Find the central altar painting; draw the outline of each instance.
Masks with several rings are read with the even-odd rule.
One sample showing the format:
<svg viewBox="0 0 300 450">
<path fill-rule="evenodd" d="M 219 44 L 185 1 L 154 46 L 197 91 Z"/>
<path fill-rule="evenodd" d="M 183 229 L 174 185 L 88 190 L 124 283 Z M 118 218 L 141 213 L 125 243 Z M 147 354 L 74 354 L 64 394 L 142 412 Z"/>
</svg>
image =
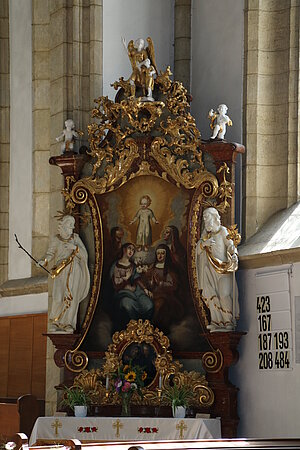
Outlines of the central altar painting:
<svg viewBox="0 0 300 450">
<path fill-rule="evenodd" d="M 114 332 L 124 330 L 131 319 L 148 319 L 165 334 L 169 337 L 174 352 L 196 352 L 203 351 L 204 340 L 201 336 L 202 330 L 198 320 L 189 283 L 187 250 L 188 234 L 188 222 L 192 195 L 190 191 L 178 187 L 159 178 L 151 176 L 140 176 L 130 181 L 115 191 L 96 196 L 102 218 L 103 240 L 103 268 L 100 295 L 95 314 L 87 339 L 87 348 L 92 351 L 104 351 L 109 343 Z"/>
</svg>

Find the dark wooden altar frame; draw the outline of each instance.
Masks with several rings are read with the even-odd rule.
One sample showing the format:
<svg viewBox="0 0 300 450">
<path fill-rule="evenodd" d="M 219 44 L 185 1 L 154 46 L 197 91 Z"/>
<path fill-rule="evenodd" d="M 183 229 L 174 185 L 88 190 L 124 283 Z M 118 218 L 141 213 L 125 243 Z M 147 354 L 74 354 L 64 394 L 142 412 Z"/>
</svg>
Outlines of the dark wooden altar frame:
<svg viewBox="0 0 300 450">
<path fill-rule="evenodd" d="M 238 423 L 237 406 L 237 395 L 238 389 L 229 382 L 228 375 L 229 367 L 237 362 L 238 358 L 237 346 L 243 333 L 239 332 L 228 332 L 226 333 L 205 333 L 211 347 L 211 352 L 181 354 L 176 356 L 192 358 L 202 358 L 203 367 L 206 371 L 208 381 L 215 394 L 215 403 L 210 409 L 211 415 L 222 417 L 222 436 L 227 437 L 235 437 Z M 230 205 L 228 212 L 222 215 L 222 224 L 229 226 L 234 223 L 234 199 L 235 165 L 237 156 L 245 151 L 242 145 L 215 140 L 217 141 L 202 141 L 201 148 L 203 155 L 208 154 L 212 158 L 217 171 L 225 162 L 229 168 L 227 180 L 233 187 L 232 197 L 229 201 Z M 65 367 L 65 379 L 69 384 L 79 370 L 72 371 L 66 362 L 72 360 L 77 361 L 79 368 L 84 358 L 84 354 L 78 349 L 86 334 L 87 328 L 84 334 L 62 335 L 53 334 L 49 335 L 56 348 L 54 358 L 58 367 Z M 80 174 L 86 160 L 86 155 L 67 154 L 50 158 L 50 164 L 60 166 L 64 179 L 65 189 L 70 189 L 70 178 L 75 182 L 80 179 Z M 101 276 L 96 275 L 97 283 L 93 283 L 93 289 L 99 293 Z M 143 149 L 148 143 L 146 138 L 144 143 L 141 139 L 138 146 Z M 223 183 L 222 173 L 216 174 L 219 184 Z M 94 212 L 97 216 L 97 205 L 93 204 Z M 100 241 L 100 251 L 104 252 Z M 93 356 L 102 356 L 98 354 Z M 77 230 L 79 225 L 77 222 Z"/>
</svg>

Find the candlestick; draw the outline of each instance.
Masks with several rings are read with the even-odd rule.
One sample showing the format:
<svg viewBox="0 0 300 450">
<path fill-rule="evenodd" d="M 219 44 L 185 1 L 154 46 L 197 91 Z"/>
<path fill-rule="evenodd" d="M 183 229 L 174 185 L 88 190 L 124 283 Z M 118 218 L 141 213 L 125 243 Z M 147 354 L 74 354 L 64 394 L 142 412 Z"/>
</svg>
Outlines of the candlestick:
<svg viewBox="0 0 300 450">
<path fill-rule="evenodd" d="M 159 377 L 159 383 L 158 387 L 161 391 L 162 387 L 162 376 L 160 372 Z"/>
<path fill-rule="evenodd" d="M 162 393 L 162 389 L 157 388 L 159 389 L 157 390 L 159 402 L 161 401 Z"/>
</svg>

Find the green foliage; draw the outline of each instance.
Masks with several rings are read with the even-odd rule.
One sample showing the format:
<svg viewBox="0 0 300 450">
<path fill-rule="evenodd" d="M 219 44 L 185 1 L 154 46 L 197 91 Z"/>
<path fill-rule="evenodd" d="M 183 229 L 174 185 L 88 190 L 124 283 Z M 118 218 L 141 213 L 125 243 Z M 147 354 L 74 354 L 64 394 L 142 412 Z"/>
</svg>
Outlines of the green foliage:
<svg viewBox="0 0 300 450">
<path fill-rule="evenodd" d="M 63 399 L 62 400 L 61 405 L 69 407 L 74 411 L 74 406 L 87 406 L 91 403 L 91 399 L 88 393 L 83 390 L 82 388 L 73 386 L 69 388 L 65 386 L 64 389 Z"/>
<path fill-rule="evenodd" d="M 180 387 L 178 386 L 174 383 L 174 385 L 169 387 L 164 391 L 163 395 L 166 400 L 170 403 L 173 408 L 179 406 L 187 407 L 192 399 L 193 397 L 193 393 L 189 386 L 184 385 Z"/>
</svg>

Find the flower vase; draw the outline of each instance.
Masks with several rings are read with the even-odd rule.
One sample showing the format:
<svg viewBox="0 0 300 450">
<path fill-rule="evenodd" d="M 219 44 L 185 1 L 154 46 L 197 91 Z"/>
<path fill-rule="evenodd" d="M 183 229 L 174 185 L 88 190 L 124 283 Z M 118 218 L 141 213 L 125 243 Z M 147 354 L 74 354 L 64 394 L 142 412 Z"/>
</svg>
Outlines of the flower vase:
<svg viewBox="0 0 300 450">
<path fill-rule="evenodd" d="M 132 394 L 129 392 L 125 392 L 123 393 L 122 394 L 122 405 L 121 416 L 124 417 L 129 417 L 131 416 L 131 412 L 130 403 Z"/>
</svg>

